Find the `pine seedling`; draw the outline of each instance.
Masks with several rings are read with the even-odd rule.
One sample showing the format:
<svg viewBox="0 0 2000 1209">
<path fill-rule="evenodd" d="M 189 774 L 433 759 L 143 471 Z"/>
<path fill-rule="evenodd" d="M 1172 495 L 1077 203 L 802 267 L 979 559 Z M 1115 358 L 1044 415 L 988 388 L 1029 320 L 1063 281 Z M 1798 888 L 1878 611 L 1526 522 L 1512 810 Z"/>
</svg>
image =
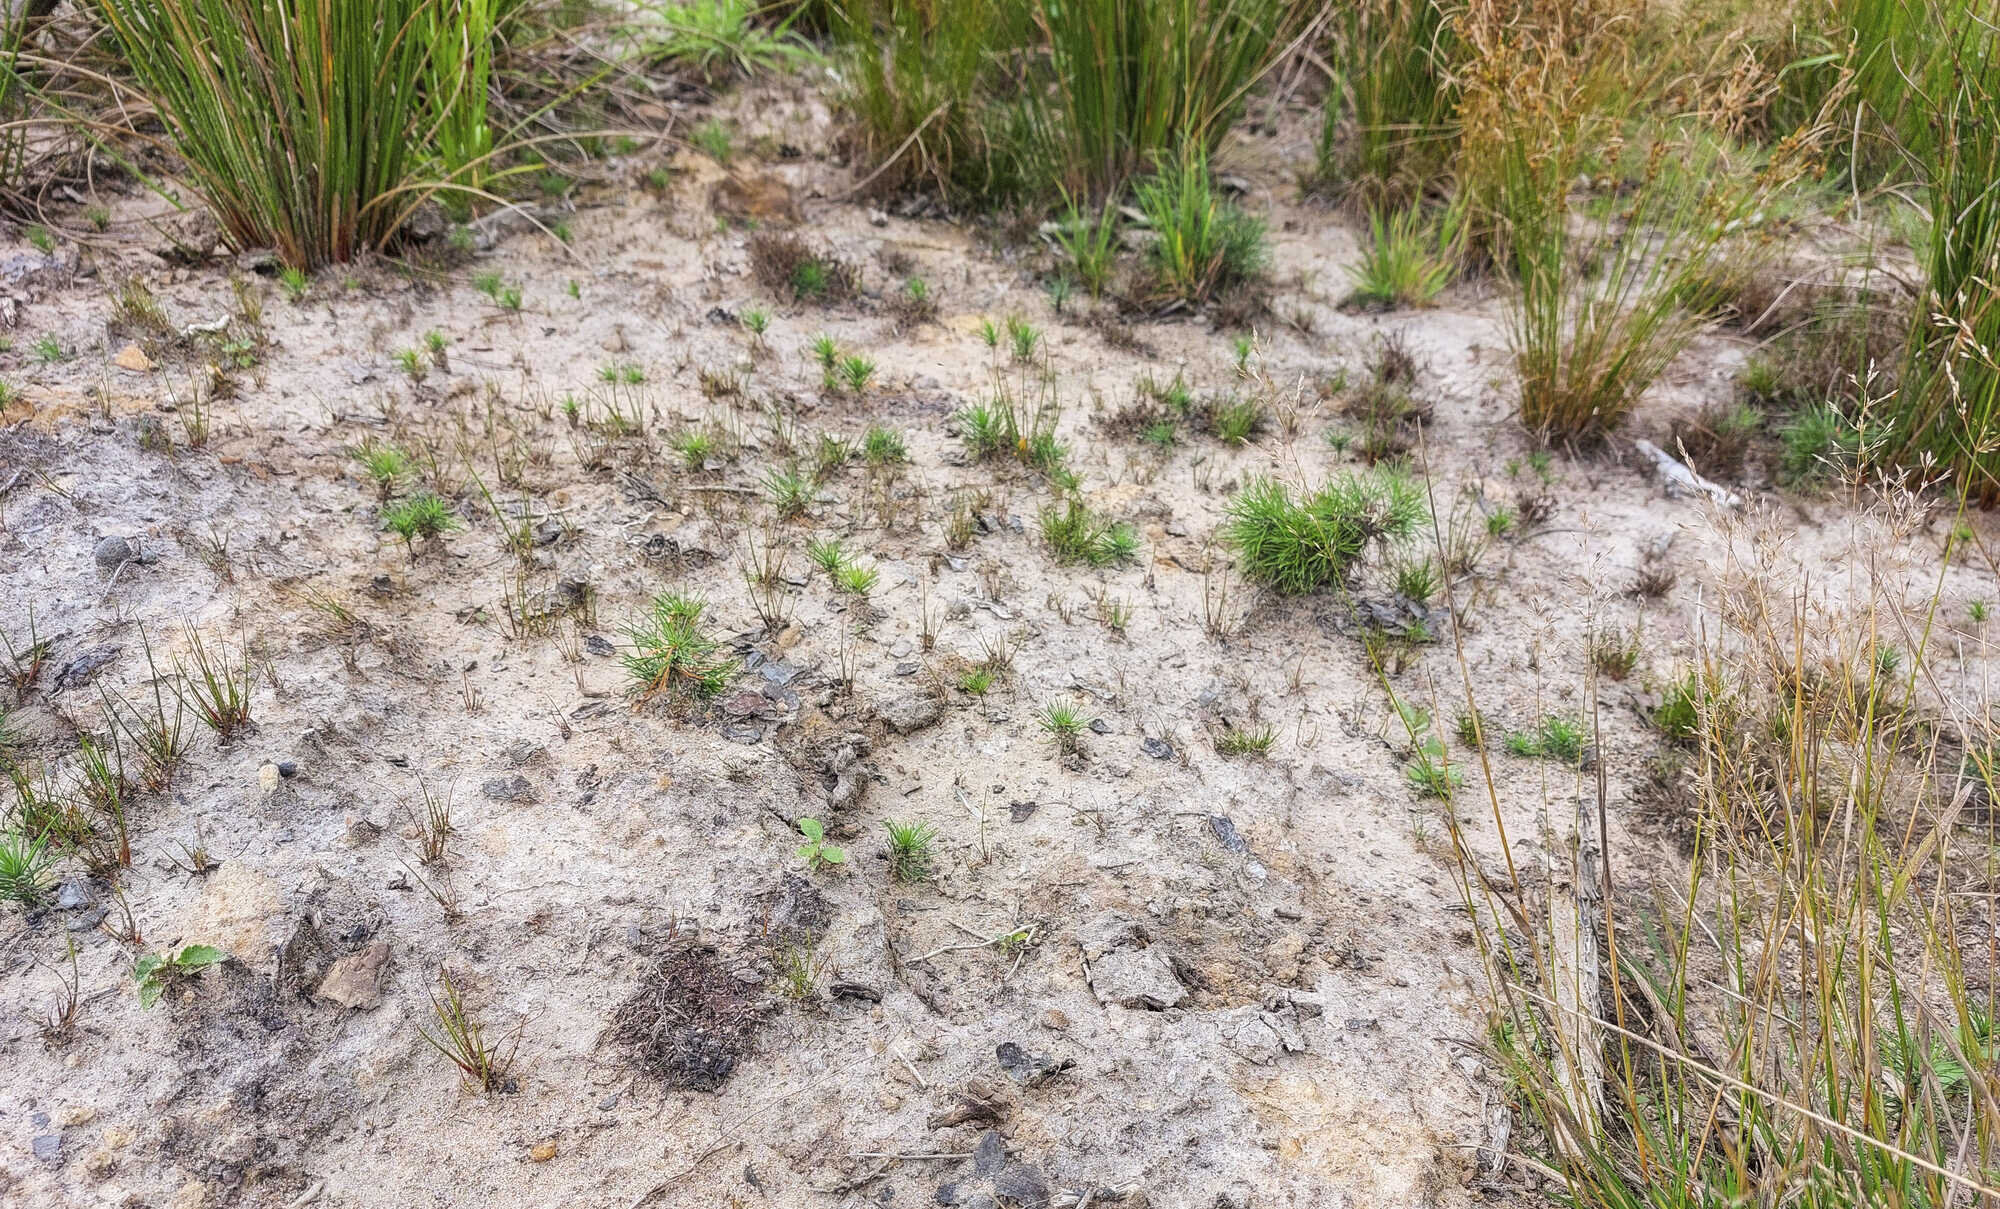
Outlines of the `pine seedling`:
<svg viewBox="0 0 2000 1209">
<path fill-rule="evenodd" d="M 927 823 L 900 823 L 893 820 L 883 820 L 889 843 L 889 870 L 893 880 L 906 883 L 922 881 L 931 874 L 934 861 L 934 846 L 937 836 L 936 828 Z"/>
<path fill-rule="evenodd" d="M 1038 726 L 1055 741 L 1059 754 L 1067 756 L 1080 751 L 1081 735 L 1090 723 L 1082 707 L 1072 698 L 1058 697 L 1045 704 L 1036 715 Z"/>
<path fill-rule="evenodd" d="M 442 499 L 431 493 L 425 492 L 390 505 L 382 511 L 383 527 L 404 541 L 414 559 L 418 540 L 435 540 L 462 527 L 456 515 Z"/>
<path fill-rule="evenodd" d="M 625 628 L 632 648 L 622 656 L 631 694 L 641 703 L 663 693 L 685 699 L 708 699 L 720 693 L 737 667 L 736 661 L 721 654 L 719 644 L 699 627 L 707 606 L 700 598 L 680 593 L 666 593 L 656 597 L 645 614 Z"/>
</svg>

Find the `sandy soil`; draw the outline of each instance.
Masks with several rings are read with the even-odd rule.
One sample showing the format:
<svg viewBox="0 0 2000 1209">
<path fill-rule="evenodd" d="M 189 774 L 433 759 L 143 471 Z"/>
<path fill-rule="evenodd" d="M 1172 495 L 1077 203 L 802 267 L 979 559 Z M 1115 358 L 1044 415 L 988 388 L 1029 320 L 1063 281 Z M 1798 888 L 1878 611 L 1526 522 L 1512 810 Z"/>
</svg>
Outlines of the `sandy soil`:
<svg viewBox="0 0 2000 1209">
<path fill-rule="evenodd" d="M 1637 880 L 1676 861 L 1674 832 L 1632 800 L 1659 741 L 1643 719 L 1736 548 L 1762 530 L 1781 555 L 1837 573 L 1857 520 L 1847 505 L 1744 484 L 1747 517 L 1719 524 L 1705 501 L 1670 497 L 1626 445 L 1533 468 L 1510 413 L 1501 303 L 1475 282 L 1424 311 L 1369 316 L 1340 308 L 1357 245 L 1350 220 L 1296 196 L 1305 136 L 1246 137 L 1228 155 L 1273 230 L 1274 283 L 1245 381 L 1226 333 L 1197 318 L 1089 320 L 1085 301 L 1053 312 L 1030 251 L 988 243 L 988 229 L 841 203 L 821 102 L 779 90 L 736 102 L 746 146 L 760 132 L 804 154 L 739 157 L 736 178 L 789 191 L 803 235 L 860 268 L 863 295 L 830 308 L 775 299 L 749 276 L 748 233 L 713 212 L 718 167 L 688 152 L 667 195 L 646 191 L 638 158 L 576 194 L 569 246 L 508 220 L 442 275 L 376 264 L 321 276 L 301 302 L 247 266 L 170 264 L 148 195 L 117 197 L 114 234 L 10 285 L 20 309 L 0 371 L 23 392 L 1 419 L 0 520 L 0 628 L 53 641 L 47 668 L 11 714 L 27 755 L 69 775 L 77 732 L 104 732 L 104 693 L 136 700 L 198 633 L 255 652 L 252 728 L 223 744 L 201 727 L 172 786 L 133 799 L 133 862 L 116 889 L 67 861 L 57 906 L 0 912 L 0 1200 L 12 1205 L 526 1206 L 982 1204 L 1389 1207 L 1541 1202 L 1519 1169 L 1480 1162 L 1500 1090 L 1478 1061 L 1483 981 L 1436 804 L 1415 794 L 1389 692 L 1433 708 L 1442 734 L 1464 705 L 1448 625 L 1374 674 L 1345 600 L 1271 598 L 1227 577 L 1212 538 L 1232 489 L 1261 473 L 1312 482 L 1358 464 L 1323 438 L 1344 423 L 1326 380 L 1362 374 L 1391 336 L 1416 354 L 1437 512 L 1481 533 L 1491 510 L 1546 495 L 1546 517 L 1485 547 L 1456 585 L 1467 672 L 1490 728 L 1588 712 L 1588 633 L 1644 624 L 1639 669 L 1597 690 L 1616 856 Z M 1011 314 L 1042 326 L 1066 441 L 1092 507 L 1137 526 L 1140 558 L 1103 571 L 1056 563 L 1036 533 L 1048 488 L 1024 468 L 969 460 L 949 417 L 1023 371 L 976 331 Z M 618 660 L 623 624 L 664 589 L 696 591 L 746 667 L 712 706 L 630 705 Z M 1112 422 L 1140 376 L 1183 373 L 1198 391 L 1264 391 L 1277 422 L 1240 449 L 1196 433 L 1162 454 Z M 379 525 L 379 499 L 348 452 L 369 439 L 438 448 L 465 528 L 412 555 Z M 851 464 L 825 482 L 807 520 L 776 521 L 758 482 L 789 459 L 766 414 L 777 406 L 806 438 L 886 424 L 905 436 L 911 461 L 893 476 Z M 1496 801 L 1521 869 L 1540 878 L 1583 779 L 1557 763 L 1495 754 Z M 114 289 L 144 281 L 176 327 L 222 319 L 254 346 L 196 450 L 186 426 L 214 355 L 119 325 Z M 442 968 L 494 1038 L 519 1037 L 506 1087 L 481 1094 L 423 1040 Z M 1727 393 L 1743 342 L 1717 334 L 1678 364 L 1629 429 L 1660 441 L 1670 416 Z M 662 981 L 712 992 L 661 1017 L 705 1087 L 639 1060 L 615 1024 Z M 142 1009 L 133 960 L 186 941 L 219 946 L 231 959 Z M 790 625 L 767 629 L 740 572 L 746 539 L 788 547 Z M 885 819 L 933 823 L 941 838 L 931 880 L 895 883 L 884 862 Z M 334 962 L 386 945 L 379 1005 L 347 1008 L 316 994 Z M 808 346 L 819 331 L 879 362 L 862 396 L 823 393 Z M 867 600 L 836 592 L 802 548 L 835 534 L 881 571 Z M 1061 759 L 1034 714 L 1066 694 L 1099 720 L 1076 759 Z M 51 1044 L 39 1028 L 74 940 L 82 998 L 73 1037 Z M 446 858 L 419 861 L 420 780 L 454 795 Z M 1474 776 L 1454 805 L 1482 858 L 1499 861 L 1494 809 Z M 850 860 L 808 874 L 793 819 L 825 818 Z M 666 438 L 705 423 L 741 447 L 689 472 Z M 595 601 L 532 635 L 509 623 L 510 598 L 572 604 L 584 584 Z M 937 318 L 901 325 L 890 304 L 906 272 L 933 284 Z M 1004 640 L 1013 666 L 983 698 L 959 688 L 960 671 Z M 1268 758 L 1223 757 L 1214 737 L 1263 722 L 1278 734 Z M 1903 538 L 1911 578 L 1935 577 L 1943 519 Z M 395 356 L 436 330 L 449 361 L 413 382 Z M 470 473 L 537 536 L 517 558 Z M 2000 595 L 1984 570 L 1950 567 L 1948 602 Z M 514 313 L 473 287 L 485 271 L 523 291 Z M 643 434 L 604 437 L 605 407 L 637 409 Z M 1645 567 L 1677 573 L 1662 599 L 1633 593 Z M 955 506 L 977 513 L 967 546 L 946 540 Z M 760 347 L 739 320 L 755 304 L 774 316 Z M 135 543 L 133 562 L 97 558 L 106 537 Z M 246 323 L 230 277 L 261 305 L 261 328 Z M 631 365 L 644 383 L 607 386 L 599 370 Z M 1206 623 L 1226 581 L 1225 635 Z M 151 369 L 114 362 L 138 342 Z"/>
</svg>

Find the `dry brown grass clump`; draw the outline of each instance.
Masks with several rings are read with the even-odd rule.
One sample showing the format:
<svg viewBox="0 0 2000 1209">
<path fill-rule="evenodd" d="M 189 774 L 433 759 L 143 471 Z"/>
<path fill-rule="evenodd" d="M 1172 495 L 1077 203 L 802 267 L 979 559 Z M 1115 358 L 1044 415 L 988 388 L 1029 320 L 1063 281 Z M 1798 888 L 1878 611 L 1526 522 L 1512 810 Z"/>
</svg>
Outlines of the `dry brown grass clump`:
<svg viewBox="0 0 2000 1209">
<path fill-rule="evenodd" d="M 1988 1158 L 2000 1144 L 1989 930 L 1963 892 L 1992 885 L 1991 835 L 1968 832 L 1976 786 L 1990 785 L 1992 738 L 1975 668 L 1933 636 L 1938 572 L 1921 499 L 1886 495 L 1855 522 L 1847 551 L 1804 550 L 1787 526 L 1725 519 L 1712 582 L 1704 586 L 1694 659 L 1669 678 L 1655 716 L 1672 750 L 1637 793 L 1644 808 L 1667 815 L 1689 855 L 1684 870 L 1662 872 L 1605 850 L 1605 780 L 1560 811 L 1572 834 L 1552 885 L 1482 872 L 1457 832 L 1468 905 L 1481 918 L 1515 925 L 1481 930 L 1495 997 L 1490 1049 L 1527 1131 L 1515 1144 L 1559 1175 L 1576 1205 L 1686 1209 L 1723 1204 L 1846 1206 L 1988 1204 L 1998 1195 Z"/>
<path fill-rule="evenodd" d="M 728 969 L 716 949 L 684 943 L 666 953 L 614 1013 L 609 1038 L 629 1053 L 636 1064 L 672 1088 L 713 1091 L 731 1075 L 738 1060 L 749 1050 L 765 1010 Z"/>
<path fill-rule="evenodd" d="M 748 246 L 752 272 L 759 284 L 771 292 L 799 301 L 834 303 L 849 299 L 859 289 L 859 272 L 853 265 L 825 252 L 815 250 L 797 235 L 788 233 L 762 232 L 751 237 Z"/>
</svg>

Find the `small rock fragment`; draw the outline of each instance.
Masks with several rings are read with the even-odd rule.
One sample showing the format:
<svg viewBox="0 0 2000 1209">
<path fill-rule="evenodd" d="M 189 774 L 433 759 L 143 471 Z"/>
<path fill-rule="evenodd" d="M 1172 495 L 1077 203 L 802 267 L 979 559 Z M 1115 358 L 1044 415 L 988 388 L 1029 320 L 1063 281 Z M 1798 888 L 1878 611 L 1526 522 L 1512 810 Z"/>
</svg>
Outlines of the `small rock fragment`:
<svg viewBox="0 0 2000 1209">
<path fill-rule="evenodd" d="M 1306 946 L 1305 936 L 1296 932 L 1287 932 L 1266 946 L 1263 952 L 1263 963 L 1271 970 L 1273 979 L 1282 984 L 1287 984 L 1297 981 L 1300 971 L 1300 960 Z"/>
<path fill-rule="evenodd" d="M 1049 1188 L 1046 1178 L 1036 1165 L 1016 1160 L 1008 1164 L 993 1179 L 993 1191 L 1005 1202 L 1010 1202 L 1031 1209 L 1037 1209 L 1048 1204 Z"/>
<path fill-rule="evenodd" d="M 1093 991 L 1101 1003 L 1137 1010 L 1162 1010 L 1180 1005 L 1187 1000 L 1187 990 L 1176 976 L 1170 963 L 1152 949 L 1119 949 L 1092 963 L 1090 983 Z"/>
<path fill-rule="evenodd" d="M 1004 1140 L 997 1131 L 986 1130 L 982 1134 L 973 1154 L 973 1176 L 981 1178 L 992 1178 L 1006 1165 L 1007 1157 Z"/>
<path fill-rule="evenodd" d="M 93 553 L 94 560 L 101 569 L 112 570 L 137 557 L 137 551 L 125 537 L 113 535 L 102 538 L 96 543 Z"/>
<path fill-rule="evenodd" d="M 1217 840 L 1224 848 L 1233 853 L 1242 854 L 1249 852 L 1249 847 L 1231 819 L 1223 815 L 1210 815 L 1208 819 L 1209 828 Z"/>
<path fill-rule="evenodd" d="M 519 802 L 532 800 L 534 795 L 532 787 L 526 778 L 519 775 L 511 777 L 496 777 L 484 781 L 481 786 L 481 792 L 488 799 L 499 802 Z"/>
<path fill-rule="evenodd" d="M 355 953 L 350 954 L 335 961 L 317 989 L 316 998 L 352 1010 L 368 1010 L 380 1005 L 383 985 L 391 947 L 385 942 L 378 941 Z"/>
<path fill-rule="evenodd" d="M 1038 1087 L 1074 1065 L 1073 1059 L 1055 1059 L 1051 1056 L 1031 1054 L 1014 1041 L 1000 1043 L 996 1048 L 996 1057 L 1003 1070 L 1018 1082 L 1028 1087 Z"/>
<path fill-rule="evenodd" d="M 1106 911 L 1079 926 L 1077 930 L 1077 939 L 1087 959 L 1094 961 L 1116 949 L 1143 946 L 1146 942 L 1145 932 L 1136 921 L 1120 912 Z"/>
<path fill-rule="evenodd" d="M 725 713 L 735 718 L 747 718 L 756 716 L 766 707 L 765 699 L 758 693 L 746 690 L 737 692 L 723 701 L 722 708 Z"/>
<path fill-rule="evenodd" d="M 104 645 L 89 649 L 70 661 L 56 674 L 55 691 L 82 687 L 102 668 L 117 658 L 122 652 L 122 645 Z"/>
<path fill-rule="evenodd" d="M 943 702 L 939 697 L 926 693 L 912 693 L 878 705 L 875 710 L 876 716 L 898 734 L 909 734 L 935 724 L 943 714 Z"/>
<path fill-rule="evenodd" d="M 149 372 L 155 368 L 155 364 L 137 343 L 128 343 L 114 356 L 113 364 L 125 371 L 138 373 Z"/>
</svg>

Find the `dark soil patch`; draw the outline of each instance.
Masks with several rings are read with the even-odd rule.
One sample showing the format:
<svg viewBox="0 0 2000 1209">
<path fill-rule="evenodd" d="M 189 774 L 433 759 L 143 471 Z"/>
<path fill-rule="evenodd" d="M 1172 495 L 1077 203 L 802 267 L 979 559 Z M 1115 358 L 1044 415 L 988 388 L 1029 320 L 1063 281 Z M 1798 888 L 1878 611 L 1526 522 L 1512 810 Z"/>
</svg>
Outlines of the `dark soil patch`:
<svg viewBox="0 0 2000 1209">
<path fill-rule="evenodd" d="M 636 1064 L 672 1088 L 713 1091 L 728 1079 L 738 1061 L 750 1049 L 765 1009 L 726 966 L 716 948 L 689 944 L 668 952 L 612 1016 L 611 1040 L 629 1052 Z"/>
</svg>

